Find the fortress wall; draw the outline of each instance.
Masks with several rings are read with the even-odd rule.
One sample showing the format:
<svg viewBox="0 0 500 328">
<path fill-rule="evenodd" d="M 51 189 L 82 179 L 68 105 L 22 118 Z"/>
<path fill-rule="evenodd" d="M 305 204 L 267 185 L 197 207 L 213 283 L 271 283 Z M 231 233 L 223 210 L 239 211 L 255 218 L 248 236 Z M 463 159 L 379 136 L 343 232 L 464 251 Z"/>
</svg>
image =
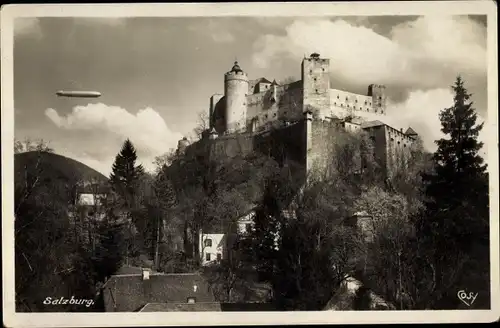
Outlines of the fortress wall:
<svg viewBox="0 0 500 328">
<path fill-rule="evenodd" d="M 303 91 L 299 83 L 294 83 L 283 86 L 283 93 L 280 99 L 279 104 L 279 111 L 278 115 L 280 120 L 291 121 L 297 121 L 303 119 Z"/>
<path fill-rule="evenodd" d="M 307 134 L 308 141 L 307 148 L 307 170 L 313 177 L 317 177 L 320 174 L 324 173 L 326 169 L 330 166 L 331 155 L 333 154 L 333 148 L 338 129 L 337 125 L 331 122 L 322 120 L 314 120 L 307 125 L 310 130 Z"/>
<path fill-rule="evenodd" d="M 253 121 L 255 121 L 255 131 L 262 131 L 272 127 L 280 125 L 280 121 L 296 121 L 302 119 L 302 93 L 301 89 L 297 87 L 297 84 L 290 84 L 292 85 L 277 86 L 275 93 L 272 87 L 267 91 L 247 96 L 247 126 L 251 126 Z"/>
<path fill-rule="evenodd" d="M 388 163 L 387 150 L 387 138 L 388 136 L 385 125 L 382 125 L 364 129 L 368 133 L 371 140 L 374 144 L 374 155 L 373 153 L 375 159 L 379 164 L 382 168 L 386 168 Z"/>
<path fill-rule="evenodd" d="M 386 126 L 387 140 L 387 161 L 389 170 L 393 170 L 397 164 L 401 164 L 405 165 L 411 150 L 411 147 L 414 141 L 412 138 L 406 135 L 400 130 L 395 129 L 389 126 Z"/>
<path fill-rule="evenodd" d="M 379 110 L 375 111 L 373 107 L 372 101 L 372 97 L 353 93 L 341 90 L 334 89 L 330 89 L 330 102 L 331 112 L 338 117 L 343 117 L 347 115 L 361 115 L 364 113 L 370 113 L 385 114 Z"/>
</svg>

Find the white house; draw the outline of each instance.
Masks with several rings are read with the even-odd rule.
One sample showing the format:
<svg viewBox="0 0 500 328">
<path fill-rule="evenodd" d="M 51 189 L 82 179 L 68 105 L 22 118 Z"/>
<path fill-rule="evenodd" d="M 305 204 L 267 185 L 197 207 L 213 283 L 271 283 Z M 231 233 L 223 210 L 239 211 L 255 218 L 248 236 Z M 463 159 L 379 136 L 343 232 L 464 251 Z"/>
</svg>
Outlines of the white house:
<svg viewBox="0 0 500 328">
<path fill-rule="evenodd" d="M 205 266 L 214 263 L 223 259 L 226 248 L 226 241 L 225 234 L 217 233 L 203 232 L 203 230 L 200 230 L 199 237 L 199 246 L 201 261 L 201 265 Z"/>
</svg>

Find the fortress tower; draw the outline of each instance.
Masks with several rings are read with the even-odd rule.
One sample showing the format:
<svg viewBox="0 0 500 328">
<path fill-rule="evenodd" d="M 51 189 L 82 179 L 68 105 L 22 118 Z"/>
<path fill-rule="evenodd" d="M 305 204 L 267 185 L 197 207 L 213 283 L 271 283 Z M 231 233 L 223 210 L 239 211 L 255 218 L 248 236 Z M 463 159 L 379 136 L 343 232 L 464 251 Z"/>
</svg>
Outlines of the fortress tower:
<svg viewBox="0 0 500 328">
<path fill-rule="evenodd" d="M 368 96 L 372 97 L 372 105 L 374 113 L 381 114 L 385 114 L 386 112 L 386 98 L 385 85 L 371 84 L 368 88 Z"/>
<path fill-rule="evenodd" d="M 249 83 L 247 74 L 241 69 L 237 62 L 235 62 L 231 70 L 225 74 L 224 79 L 225 109 L 225 132 L 230 133 L 244 129 L 246 125 L 246 115 L 247 109 L 246 98 L 248 91 L 248 83 Z"/>
<path fill-rule="evenodd" d="M 301 69 L 301 75 L 303 87 L 303 111 L 309 110 L 313 112 L 313 116 L 323 116 L 324 113 L 330 111 L 330 94 L 329 59 L 322 59 L 318 53 L 314 53 L 309 56 L 309 58 L 303 58 Z"/>
</svg>

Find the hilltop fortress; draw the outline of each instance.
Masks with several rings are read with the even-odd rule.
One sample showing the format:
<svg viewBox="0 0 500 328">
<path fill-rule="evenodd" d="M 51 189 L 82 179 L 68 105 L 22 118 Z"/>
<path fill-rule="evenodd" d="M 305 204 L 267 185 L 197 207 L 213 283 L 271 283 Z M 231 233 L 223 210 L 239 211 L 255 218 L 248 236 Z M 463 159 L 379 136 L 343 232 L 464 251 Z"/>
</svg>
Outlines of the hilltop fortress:
<svg viewBox="0 0 500 328">
<path fill-rule="evenodd" d="M 192 154 L 207 151 L 206 155 L 223 152 L 228 155 L 255 150 L 270 154 L 282 164 L 292 161 L 300 167 L 304 176 L 308 174 L 315 168 L 322 169 L 327 165 L 325 156 L 332 136 L 339 126 L 348 131 L 354 132 L 363 130 L 368 133 L 374 144 L 375 158 L 388 177 L 399 155 L 404 155 L 418 137 L 417 133 L 410 127 L 404 132 L 388 125 L 383 122 L 386 114 L 386 99 L 385 86 L 376 84 L 369 85 L 366 95 L 352 93 L 330 87 L 329 59 L 322 58 L 319 54 L 313 53 L 308 58 L 304 58 L 301 65 L 301 80 L 292 83 L 280 85 L 276 80 L 271 81 L 263 77 L 251 80 L 236 61 L 231 70 L 224 74 L 224 94 L 215 94 L 210 98 L 209 113 L 210 128 L 204 133 L 202 139 L 190 145 L 186 138 L 179 141 L 178 154 Z"/>
<path fill-rule="evenodd" d="M 209 128 L 202 133 L 201 139 L 191 144 L 186 137 L 179 141 L 177 151 L 178 159 L 170 166 L 191 173 L 196 166 L 208 172 L 212 164 L 211 160 L 218 158 L 231 158 L 255 152 L 271 156 L 288 173 L 294 186 L 303 186 L 310 178 L 324 174 L 333 164 L 334 156 L 330 156 L 337 137 L 347 135 L 339 131 L 351 133 L 365 132 L 368 139 L 373 145 L 373 156 L 384 179 L 390 178 L 397 163 L 408 160 L 407 155 L 419 136 L 409 127 L 405 132 L 383 123 L 386 113 L 386 95 L 384 86 L 375 84 L 368 86 L 367 96 L 330 88 L 329 61 L 314 53 L 302 61 L 301 80 L 287 84 L 281 84 L 262 77 L 251 81 L 237 62 L 224 76 L 224 94 L 215 94 L 210 98 L 209 113 Z M 233 228 L 210 226 L 197 231 L 199 237 L 194 237 L 186 244 L 197 248 L 203 265 L 228 256 L 229 245 L 234 242 Z M 247 199 L 248 207 L 246 214 L 237 219 L 239 233 L 245 230 L 244 226 L 253 224 L 252 212 L 259 199 Z M 348 164 L 350 172 L 360 172 L 364 166 L 362 158 L 357 164 Z M 183 189 L 188 181 L 175 172 L 174 181 L 179 180 L 177 187 Z M 214 241 L 217 248 L 210 247 Z M 194 181 L 199 181 L 199 177 L 195 177 Z"/>
</svg>

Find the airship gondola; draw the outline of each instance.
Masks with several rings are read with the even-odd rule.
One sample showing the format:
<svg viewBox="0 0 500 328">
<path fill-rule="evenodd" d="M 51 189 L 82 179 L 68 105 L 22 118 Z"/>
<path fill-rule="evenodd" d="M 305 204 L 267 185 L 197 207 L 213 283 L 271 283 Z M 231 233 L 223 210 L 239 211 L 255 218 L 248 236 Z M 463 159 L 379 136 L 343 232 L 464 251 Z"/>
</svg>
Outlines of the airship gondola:
<svg viewBox="0 0 500 328">
<path fill-rule="evenodd" d="M 68 97 L 87 98 L 97 98 L 101 96 L 101 93 L 96 91 L 57 91 L 56 94 L 61 97 Z"/>
</svg>

